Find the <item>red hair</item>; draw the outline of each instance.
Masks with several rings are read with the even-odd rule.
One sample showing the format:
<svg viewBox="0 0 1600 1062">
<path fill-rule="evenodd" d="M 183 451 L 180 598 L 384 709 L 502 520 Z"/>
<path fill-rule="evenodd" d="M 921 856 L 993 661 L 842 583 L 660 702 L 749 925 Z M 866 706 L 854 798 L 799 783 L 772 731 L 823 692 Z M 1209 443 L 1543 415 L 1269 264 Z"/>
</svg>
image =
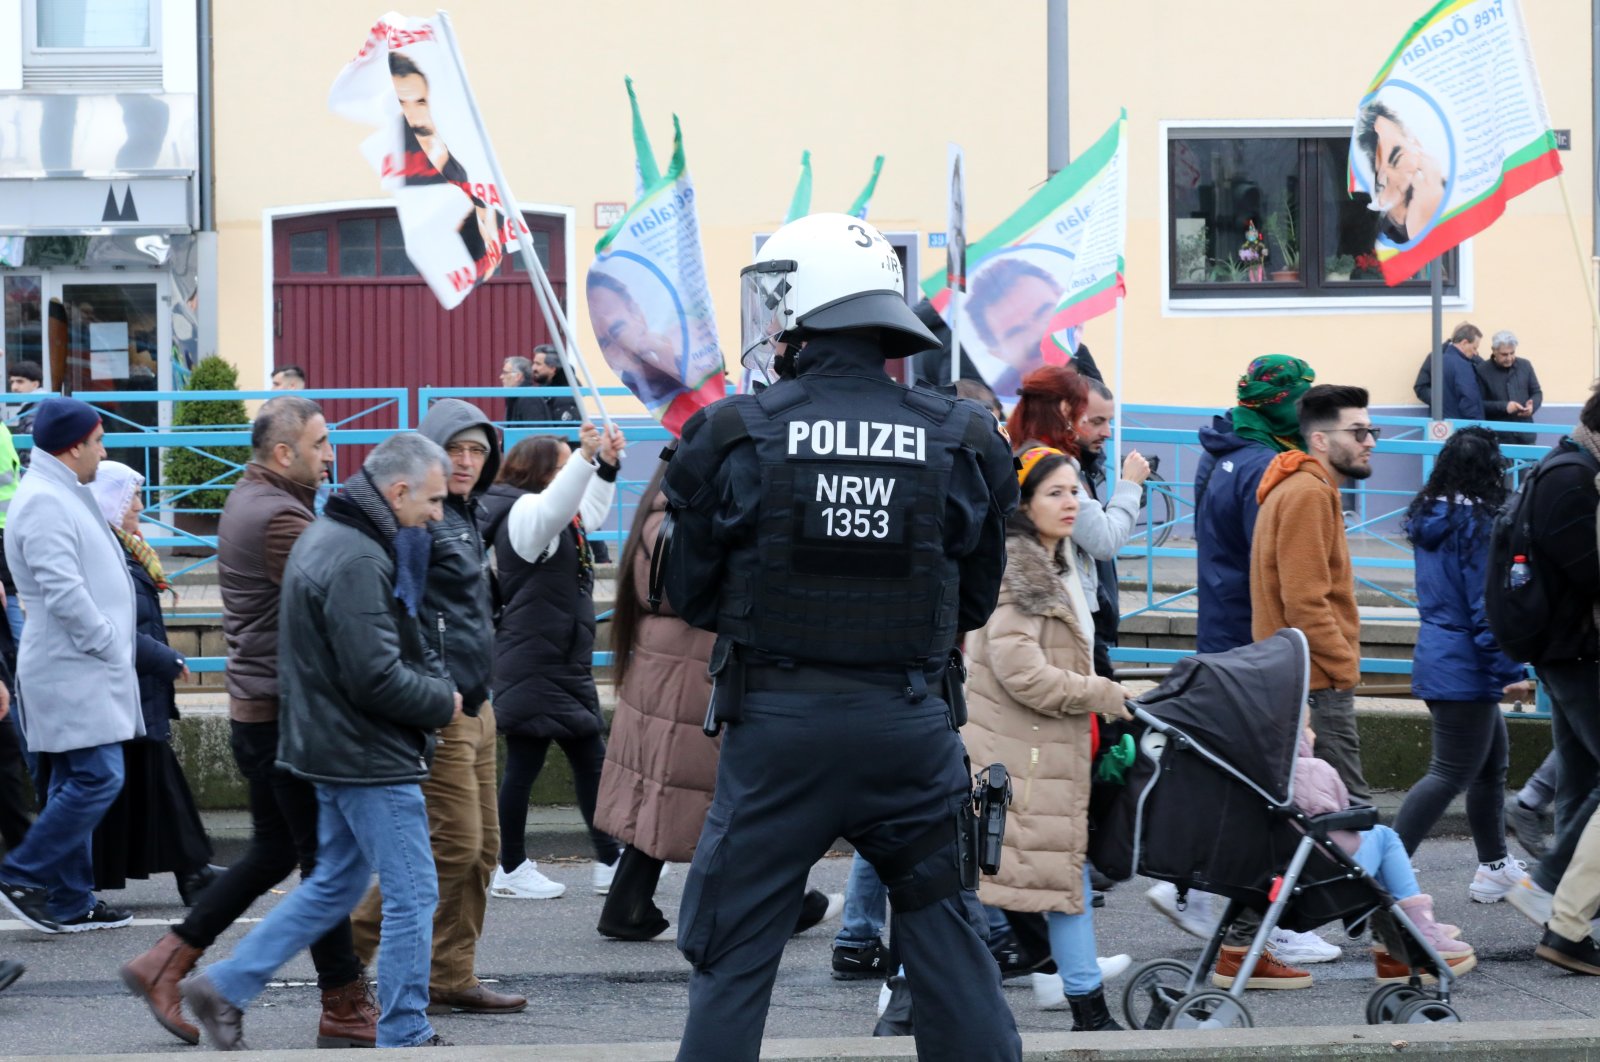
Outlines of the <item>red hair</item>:
<svg viewBox="0 0 1600 1062">
<path fill-rule="evenodd" d="M 1025 445 L 1041 444 L 1058 449 L 1076 459 L 1080 454 L 1074 427 L 1085 411 L 1089 393 L 1086 381 L 1073 369 L 1063 365 L 1046 365 L 1033 371 L 1023 379 L 1017 404 L 1007 422 L 1008 434 L 1019 450 Z M 1062 413 L 1061 404 L 1066 403 L 1066 414 Z"/>
</svg>

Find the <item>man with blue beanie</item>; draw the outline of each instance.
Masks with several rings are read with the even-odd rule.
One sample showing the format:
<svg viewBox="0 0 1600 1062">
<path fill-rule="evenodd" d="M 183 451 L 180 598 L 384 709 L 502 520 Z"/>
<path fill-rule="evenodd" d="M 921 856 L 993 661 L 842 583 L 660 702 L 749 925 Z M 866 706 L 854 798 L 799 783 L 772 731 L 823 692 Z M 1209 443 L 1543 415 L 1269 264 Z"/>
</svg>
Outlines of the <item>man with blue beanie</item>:
<svg viewBox="0 0 1600 1062">
<path fill-rule="evenodd" d="M 122 551 L 88 487 L 105 455 L 100 414 L 82 401 L 58 397 L 40 403 L 33 427 L 34 459 L 8 509 L 4 547 L 9 567 L 31 612 L 18 651 L 17 691 L 24 705 L 20 720 L 27 746 L 44 760 L 49 776 L 47 804 L 23 842 L 0 865 L 0 902 L 30 927 L 45 932 L 77 932 L 127 926 L 130 913 L 111 909 L 94 898 L 91 835 L 123 786 L 122 743 L 145 733 L 134 664 L 135 594 Z"/>
</svg>

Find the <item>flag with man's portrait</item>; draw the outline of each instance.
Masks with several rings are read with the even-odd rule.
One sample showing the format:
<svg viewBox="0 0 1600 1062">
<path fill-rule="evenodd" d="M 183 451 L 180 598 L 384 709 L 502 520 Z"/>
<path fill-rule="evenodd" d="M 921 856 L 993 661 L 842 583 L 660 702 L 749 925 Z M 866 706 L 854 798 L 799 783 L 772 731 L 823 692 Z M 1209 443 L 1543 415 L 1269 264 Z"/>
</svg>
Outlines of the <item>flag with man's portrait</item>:
<svg viewBox="0 0 1600 1062">
<path fill-rule="evenodd" d="M 621 380 L 668 430 L 677 435 L 692 413 L 726 395 L 726 381 L 698 227 L 694 185 L 687 170 L 681 129 L 675 115 L 673 153 L 667 171 L 647 187 L 626 213 L 597 243 L 595 260 L 586 277 L 587 308 L 602 355 Z M 629 93 L 634 119 L 636 172 L 645 175 L 654 170 L 654 158 L 630 82 Z"/>
<path fill-rule="evenodd" d="M 377 127 L 360 148 L 380 177 L 381 185 L 393 195 L 408 257 L 446 310 L 454 308 L 503 265 L 508 245 L 518 238 L 491 173 L 490 153 L 472 118 L 465 74 L 448 48 L 437 19 L 411 18 L 390 12 L 375 23 L 358 53 L 336 77 L 328 96 L 329 108 L 339 116 Z"/>
<path fill-rule="evenodd" d="M 1124 254 L 1126 235 L 1126 115 L 1125 110 L 1106 132 L 1066 168 L 1061 170 L 989 234 L 965 247 L 965 292 L 961 300 L 957 326 L 962 350 L 1002 401 L 1015 400 L 1023 377 L 1042 364 L 1065 364 L 1076 351 L 1078 333 L 1084 322 L 1113 308 L 1125 293 Z M 950 296 L 945 270 L 924 280 L 921 289 L 948 322 Z"/>
<path fill-rule="evenodd" d="M 1563 170 L 1518 0 L 1442 0 L 1412 26 L 1369 85 L 1359 104 L 1349 152 L 1349 194 L 1366 193 L 1369 209 L 1378 216 L 1374 249 L 1385 281 L 1392 286 L 1410 278 L 1431 261 L 1496 221 L 1510 200 Z"/>
</svg>

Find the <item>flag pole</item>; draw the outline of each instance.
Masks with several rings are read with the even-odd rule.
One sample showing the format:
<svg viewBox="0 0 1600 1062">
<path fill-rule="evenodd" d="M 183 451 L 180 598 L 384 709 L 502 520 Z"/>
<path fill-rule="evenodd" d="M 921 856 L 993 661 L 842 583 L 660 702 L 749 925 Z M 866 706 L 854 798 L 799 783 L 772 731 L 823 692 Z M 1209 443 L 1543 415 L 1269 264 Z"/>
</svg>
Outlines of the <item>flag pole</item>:
<svg viewBox="0 0 1600 1062">
<path fill-rule="evenodd" d="M 499 189 L 503 205 L 514 222 L 512 227 L 547 328 L 552 337 L 582 420 L 586 419 L 585 406 L 573 367 L 574 360 L 581 366 L 582 361 L 544 270 L 535 251 L 529 231 L 504 176 L 471 87 L 448 13 L 440 9 L 437 14 L 445 46 L 451 55 L 461 79 L 467 105 L 486 153 L 492 177 Z M 591 381 L 588 385 L 595 405 L 606 428 L 612 427 L 612 421 Z M 557 317 L 563 326 L 558 330 Z M 589 380 L 585 366 L 584 379 Z"/>
<path fill-rule="evenodd" d="M 1556 174 L 1575 250 L 1578 256 L 1584 281 L 1588 305 L 1591 312 L 1591 322 L 1594 329 L 1600 333 L 1600 303 L 1597 299 L 1592 272 L 1592 262 L 1584 252 L 1581 238 L 1577 225 L 1563 169 Z M 1594 377 L 1600 377 L 1600 362 L 1594 366 Z"/>
<path fill-rule="evenodd" d="M 1115 335 L 1114 370 L 1115 382 L 1113 418 L 1113 447 L 1112 462 L 1106 472 L 1108 482 L 1114 485 L 1121 474 L 1122 460 L 1122 411 L 1125 391 L 1124 366 L 1124 299 L 1118 296 L 1115 306 Z"/>
</svg>

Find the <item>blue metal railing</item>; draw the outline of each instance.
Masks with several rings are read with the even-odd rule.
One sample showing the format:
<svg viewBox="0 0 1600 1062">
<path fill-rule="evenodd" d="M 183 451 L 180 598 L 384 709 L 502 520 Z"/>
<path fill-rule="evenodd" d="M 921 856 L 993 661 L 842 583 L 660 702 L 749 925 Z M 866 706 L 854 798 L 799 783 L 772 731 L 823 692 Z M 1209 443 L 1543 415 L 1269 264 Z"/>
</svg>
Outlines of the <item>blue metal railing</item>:
<svg viewBox="0 0 1600 1062">
<path fill-rule="evenodd" d="M 1132 539 L 1119 555 L 1123 573 L 1143 567 L 1145 602 L 1123 613 L 1123 620 L 1145 614 L 1195 615 L 1195 589 L 1160 577 L 1158 560 L 1195 561 L 1193 475 L 1203 450 L 1196 434 L 1221 408 L 1129 404 L 1123 408 L 1123 445 L 1171 458 L 1149 485 L 1150 500 Z M 249 423 L 186 429 L 170 427 L 170 408 L 188 401 L 266 400 L 283 392 L 243 390 L 222 392 L 89 392 L 74 396 L 103 409 L 107 449 L 144 450 L 146 469 L 162 468 L 161 452 L 186 449 L 215 458 L 223 469 L 205 483 L 183 484 L 154 480 L 145 486 L 145 521 L 160 529 L 148 539 L 157 548 L 214 548 L 215 535 L 177 524 L 220 511 L 183 504 L 200 489 L 225 489 L 243 465 L 218 448 L 249 448 Z M 329 423 L 334 454 L 333 482 L 338 483 L 352 447 L 373 446 L 399 430 L 414 429 L 432 403 L 444 398 L 561 397 L 570 393 L 565 388 L 423 387 L 413 394 L 406 388 L 313 389 L 295 393 L 314 401 L 356 402 L 356 410 Z M 1394 602 L 1387 616 L 1364 610 L 1364 619 L 1415 621 L 1415 590 L 1403 574 L 1413 569 L 1409 546 L 1391 530 L 1415 491 L 1362 484 L 1345 492 L 1355 500 L 1348 532 L 1392 555 L 1374 555 L 1362 550 L 1352 556 L 1358 583 Z M 1378 415 L 1372 420 L 1390 431 L 1378 444 L 1376 454 L 1422 458 L 1424 477 L 1443 443 L 1429 438 L 1427 418 Z M 617 501 L 603 528 L 592 529 L 592 538 L 613 544 L 618 556 L 646 483 L 643 479 L 618 479 Z M 1511 463 L 1513 481 L 1555 441 L 1572 430 L 1572 425 L 1534 424 L 1516 428 L 1541 440 L 1535 443 L 1501 445 Z M 612 414 L 633 445 L 652 453 L 671 436 L 650 416 Z M 529 435 L 554 434 L 575 440 L 579 426 L 572 422 L 501 423 L 507 448 Z M 1185 651 L 1129 647 L 1113 650 L 1113 659 L 1123 663 L 1171 664 Z M 1368 674 L 1407 675 L 1412 670 L 1409 659 L 1362 658 L 1362 670 Z M 127 407 L 162 403 L 158 423 L 144 424 Z M 221 657 L 196 657 L 189 660 L 193 672 L 216 672 L 224 665 Z M 33 403 L 50 394 L 0 394 L 0 407 Z M 632 401 L 627 389 L 616 387 L 600 391 L 605 398 Z M 180 576 L 213 562 L 202 557 L 171 574 Z M 1475 423 L 1504 432 L 1505 423 L 1459 421 L 1454 427 Z M 598 653 L 596 664 L 609 665 L 610 653 Z M 29 436 L 17 435 L 19 449 L 32 444 Z M 188 618 L 215 618 L 214 614 L 184 613 Z"/>
</svg>

